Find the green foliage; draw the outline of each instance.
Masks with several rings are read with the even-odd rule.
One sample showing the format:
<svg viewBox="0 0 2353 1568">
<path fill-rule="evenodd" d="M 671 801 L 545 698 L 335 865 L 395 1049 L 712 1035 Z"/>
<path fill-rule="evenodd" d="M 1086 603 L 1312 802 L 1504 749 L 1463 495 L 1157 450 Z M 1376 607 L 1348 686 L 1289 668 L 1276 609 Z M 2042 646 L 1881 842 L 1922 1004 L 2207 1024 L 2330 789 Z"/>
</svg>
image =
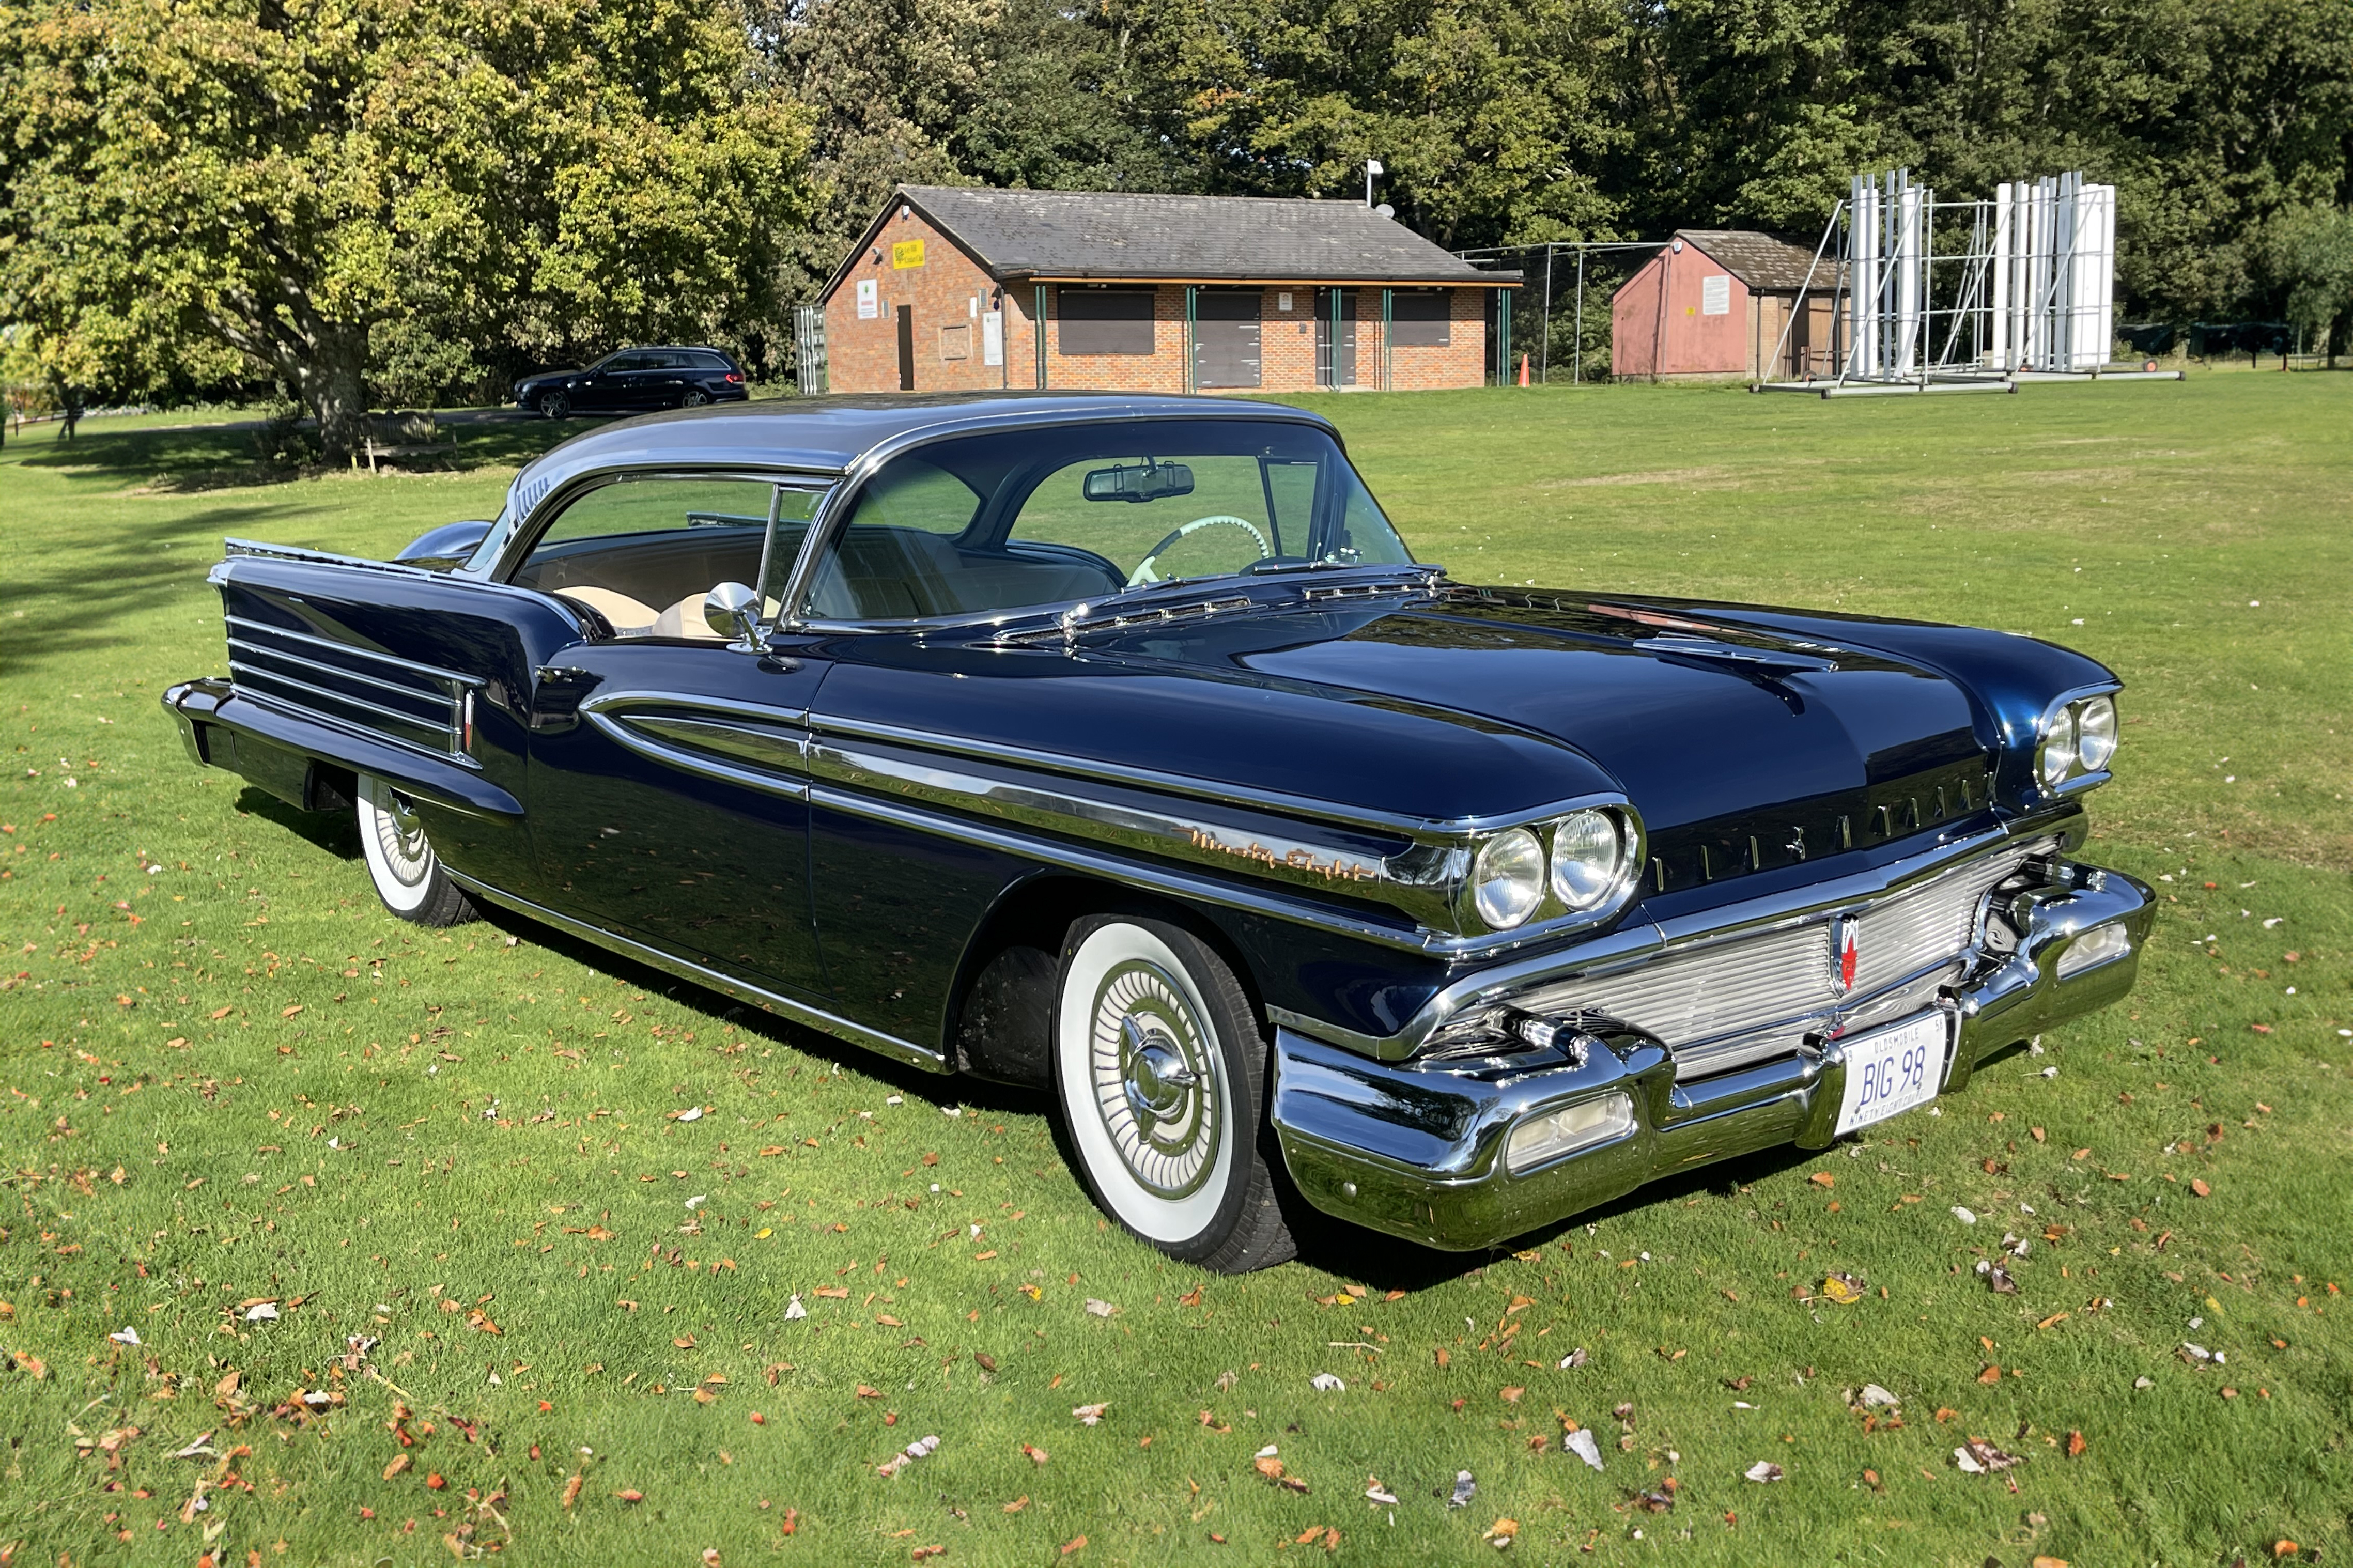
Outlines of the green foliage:
<svg viewBox="0 0 2353 1568">
<path fill-rule="evenodd" d="M 373 349 L 407 386 L 474 379 L 517 356 L 555 356 L 620 338 L 737 331 L 775 313 L 781 234 L 805 216 L 806 114 L 783 93 L 760 85 L 741 16 L 729 6 L 670 0 L 243 0 L 195 8 L 160 0 L 13 0 L 0 13 L 0 128 L 6 149 L 0 317 L 33 321 L 67 379 L 128 392 L 157 386 L 193 363 L 212 374 L 259 363 L 318 415 L 330 450 L 348 450 L 365 404 Z"/>
<path fill-rule="evenodd" d="M 2353 324 L 2353 211 L 2326 205 L 2300 205 L 2281 213 L 2269 236 L 2273 270 L 2286 289 L 2286 318 L 2307 332 L 2315 348 L 2325 342 L 2331 366 L 2344 349 L 2346 327 Z"/>
</svg>

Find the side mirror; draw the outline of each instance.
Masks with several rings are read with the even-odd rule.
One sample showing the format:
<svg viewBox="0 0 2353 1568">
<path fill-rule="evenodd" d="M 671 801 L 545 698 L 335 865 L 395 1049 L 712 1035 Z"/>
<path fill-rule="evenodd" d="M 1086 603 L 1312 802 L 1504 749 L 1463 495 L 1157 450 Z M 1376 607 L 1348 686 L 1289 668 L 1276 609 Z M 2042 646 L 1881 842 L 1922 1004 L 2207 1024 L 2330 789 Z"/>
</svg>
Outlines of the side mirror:
<svg viewBox="0 0 2353 1568">
<path fill-rule="evenodd" d="M 706 596 L 702 606 L 705 622 L 720 637 L 730 638 L 731 652 L 766 653 L 767 646 L 760 624 L 761 601 L 755 590 L 737 582 L 723 582 L 713 588 Z"/>
<path fill-rule="evenodd" d="M 451 522 L 435 528 L 413 541 L 394 557 L 395 563 L 434 570 L 448 570 L 460 564 L 470 556 L 494 525 L 491 521 L 472 520 Z"/>
</svg>

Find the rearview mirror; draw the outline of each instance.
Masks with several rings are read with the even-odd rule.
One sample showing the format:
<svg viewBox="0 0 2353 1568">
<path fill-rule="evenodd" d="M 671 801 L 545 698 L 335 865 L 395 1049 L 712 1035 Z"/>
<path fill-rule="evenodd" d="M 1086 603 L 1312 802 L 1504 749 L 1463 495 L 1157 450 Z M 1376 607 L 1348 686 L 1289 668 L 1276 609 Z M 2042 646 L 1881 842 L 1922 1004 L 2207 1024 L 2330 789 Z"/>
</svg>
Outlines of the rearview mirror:
<svg viewBox="0 0 2353 1568">
<path fill-rule="evenodd" d="M 1148 460 L 1141 465 L 1122 465 L 1090 471 L 1084 476 L 1082 494 L 1087 500 L 1143 502 L 1192 493 L 1196 486 L 1190 467 L 1178 462 L 1155 463 Z"/>
</svg>

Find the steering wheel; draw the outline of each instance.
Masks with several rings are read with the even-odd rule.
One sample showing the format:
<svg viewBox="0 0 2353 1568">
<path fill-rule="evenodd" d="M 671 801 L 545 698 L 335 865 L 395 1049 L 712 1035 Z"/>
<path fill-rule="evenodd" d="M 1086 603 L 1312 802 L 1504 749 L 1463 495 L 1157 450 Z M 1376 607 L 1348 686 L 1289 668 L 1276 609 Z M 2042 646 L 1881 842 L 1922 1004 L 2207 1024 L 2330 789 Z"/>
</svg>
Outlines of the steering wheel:
<svg viewBox="0 0 2353 1568">
<path fill-rule="evenodd" d="M 1160 555 L 1181 540 L 1198 530 L 1216 525 L 1227 525 L 1241 528 L 1250 533 L 1258 546 L 1261 559 L 1271 558 L 1275 552 L 1270 542 L 1255 524 L 1241 517 L 1231 514 L 1211 514 L 1189 521 L 1170 533 L 1153 548 L 1140 563 L 1127 581 L 1128 588 L 1139 587 L 1161 579 L 1154 569 Z"/>
</svg>

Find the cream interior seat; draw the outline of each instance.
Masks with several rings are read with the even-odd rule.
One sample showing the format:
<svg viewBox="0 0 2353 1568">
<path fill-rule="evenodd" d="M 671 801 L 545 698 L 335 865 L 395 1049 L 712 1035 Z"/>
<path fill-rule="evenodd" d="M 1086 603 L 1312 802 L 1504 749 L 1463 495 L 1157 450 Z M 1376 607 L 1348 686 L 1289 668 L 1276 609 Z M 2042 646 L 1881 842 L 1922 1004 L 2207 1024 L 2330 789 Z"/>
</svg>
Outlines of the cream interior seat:
<svg viewBox="0 0 2353 1568">
<path fill-rule="evenodd" d="M 661 613 L 627 595 L 605 587 L 589 585 L 570 585 L 558 590 L 559 596 L 570 598 L 594 609 L 609 622 L 617 637 L 642 637 L 653 634 Z"/>
<path fill-rule="evenodd" d="M 640 634 L 657 637 L 710 640 L 725 640 L 711 628 L 703 616 L 702 608 L 707 594 L 698 593 L 684 597 L 653 617 L 649 631 Z"/>
</svg>

